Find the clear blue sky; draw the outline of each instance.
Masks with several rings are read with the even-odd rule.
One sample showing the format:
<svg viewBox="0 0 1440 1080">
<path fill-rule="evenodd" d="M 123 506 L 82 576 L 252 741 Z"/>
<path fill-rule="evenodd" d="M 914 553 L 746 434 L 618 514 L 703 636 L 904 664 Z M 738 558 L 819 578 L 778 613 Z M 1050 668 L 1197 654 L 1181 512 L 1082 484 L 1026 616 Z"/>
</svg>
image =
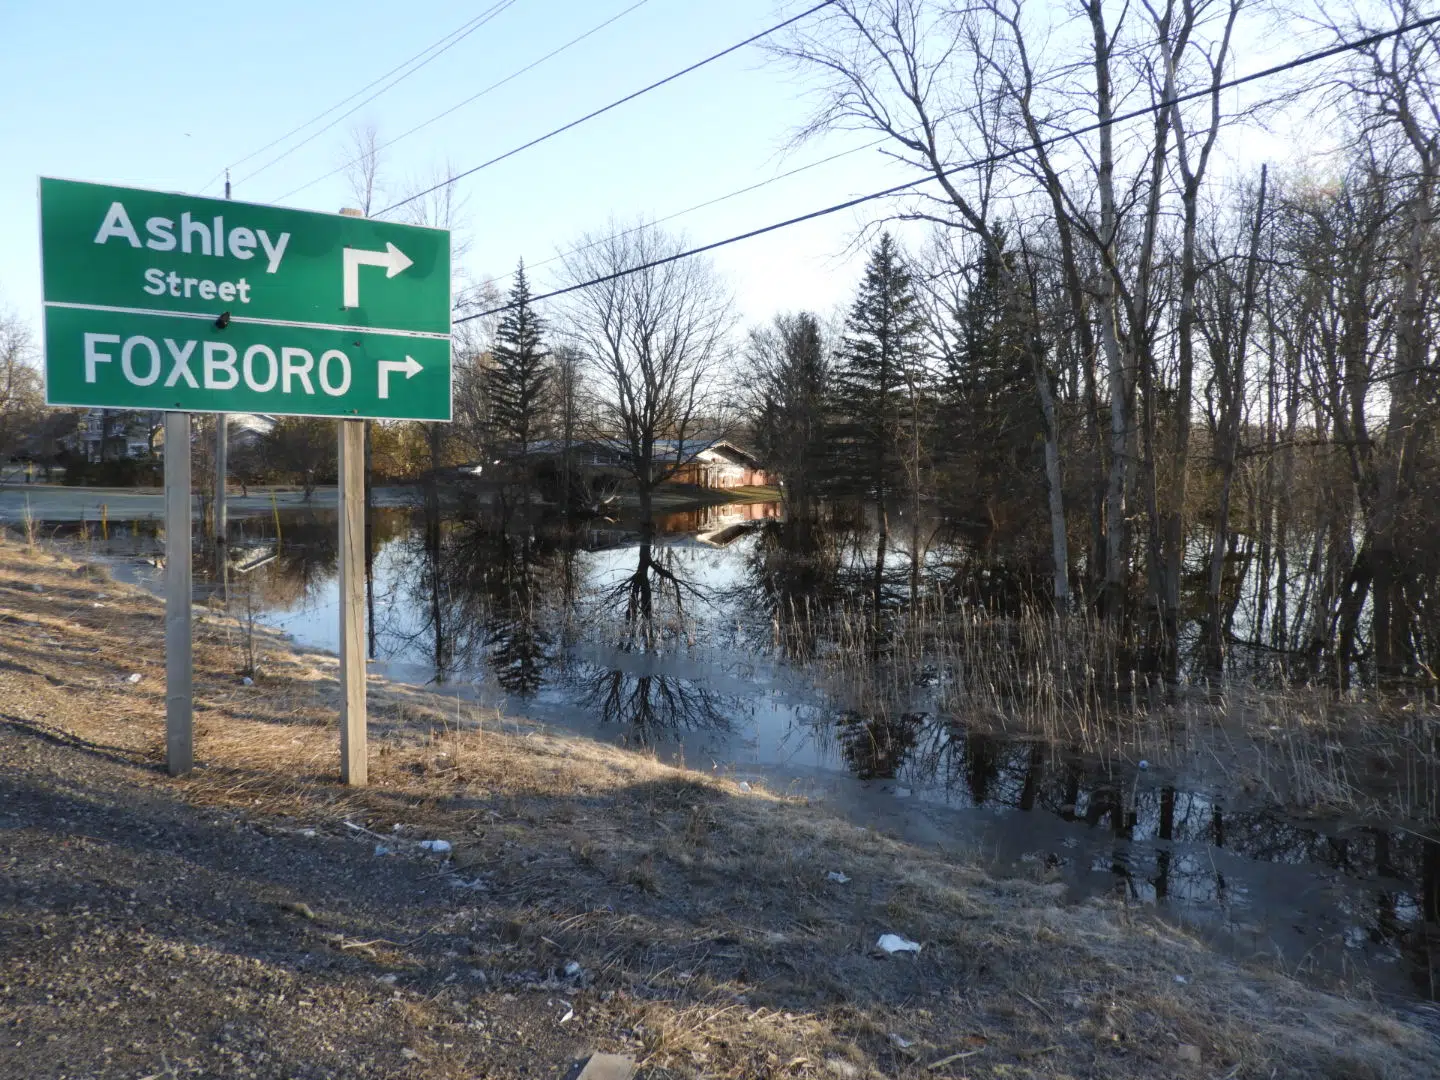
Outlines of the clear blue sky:
<svg viewBox="0 0 1440 1080">
<path fill-rule="evenodd" d="M 2 0 L 0 14 L 0 301 L 39 328 L 37 174 L 197 193 L 219 171 L 335 103 L 484 11 L 494 0 L 426 2 L 252 0 L 247 3 Z M 535 264 L 610 220 L 662 216 L 867 140 L 834 140 L 783 153 L 808 107 L 794 78 L 754 46 L 462 182 L 465 271 L 474 278 L 507 273 L 521 256 Z M 385 152 L 383 178 L 394 195 L 449 165 L 467 168 L 758 31 L 809 4 L 765 0 L 651 0 L 579 45 Z M 258 176 L 236 183 L 233 197 L 267 203 L 340 165 L 351 126 L 373 122 L 382 139 L 394 137 L 629 6 L 634 0 L 517 0 L 513 5 L 404 82 Z M 729 249 L 716 257 L 748 322 L 799 306 L 828 311 L 851 295 L 861 263 L 844 251 L 863 218 L 845 213 Z M 892 183 L 896 168 L 871 149 L 668 224 L 699 243 Z M 334 176 L 285 201 L 297 206 L 332 211 L 350 203 L 344 177 Z M 236 167 L 236 181 L 271 159 L 284 144 Z M 553 265 L 536 271 L 538 287 L 552 284 Z"/>
</svg>

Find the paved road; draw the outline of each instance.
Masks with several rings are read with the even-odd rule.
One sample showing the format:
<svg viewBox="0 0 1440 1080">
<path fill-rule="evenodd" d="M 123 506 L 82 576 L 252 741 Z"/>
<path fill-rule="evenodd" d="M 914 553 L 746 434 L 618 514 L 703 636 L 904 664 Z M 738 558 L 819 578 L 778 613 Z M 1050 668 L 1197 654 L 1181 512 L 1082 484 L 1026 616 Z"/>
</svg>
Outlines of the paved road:
<svg viewBox="0 0 1440 1080">
<path fill-rule="evenodd" d="M 99 520 L 103 505 L 110 520 L 160 519 L 164 511 L 164 494 L 155 488 L 97 488 L 8 483 L 0 486 L 0 525 L 14 526 L 23 520 L 28 509 L 35 520 L 56 522 Z M 319 487 L 307 503 L 301 491 L 283 490 L 274 492 L 275 505 L 282 509 L 333 509 L 337 503 L 337 488 Z M 228 501 L 228 512 L 232 515 L 271 513 L 271 489 L 252 488 L 248 497 L 233 492 Z M 378 506 L 404 506 L 413 503 L 411 488 L 397 486 L 374 488 L 374 503 Z M 193 513 L 199 517 L 199 498 L 192 498 Z"/>
</svg>

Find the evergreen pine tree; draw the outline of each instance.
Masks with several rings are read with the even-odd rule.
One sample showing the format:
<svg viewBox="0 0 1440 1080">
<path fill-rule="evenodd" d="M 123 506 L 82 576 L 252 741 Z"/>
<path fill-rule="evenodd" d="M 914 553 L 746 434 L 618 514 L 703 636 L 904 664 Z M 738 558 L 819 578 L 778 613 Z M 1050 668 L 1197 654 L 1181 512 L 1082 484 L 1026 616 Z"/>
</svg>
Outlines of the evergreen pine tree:
<svg viewBox="0 0 1440 1080">
<path fill-rule="evenodd" d="M 914 395 L 923 375 L 922 319 L 909 272 L 895 240 L 886 232 L 872 254 L 857 296 L 848 317 L 832 381 L 832 417 L 829 441 L 829 488 L 837 495 L 874 499 L 883 506 L 887 498 L 905 489 L 906 462 L 917 434 Z"/>
<path fill-rule="evenodd" d="M 997 504 L 1034 493 L 1025 489 L 1038 479 L 1037 439 L 1043 435 L 1032 375 L 1024 347 L 1025 328 L 1020 325 L 1005 289 L 1002 263 L 1012 260 L 1001 236 L 998 253 L 987 245 L 977 264 L 971 286 L 956 308 L 953 344 L 945 358 L 941 383 L 940 441 L 952 481 L 947 485 L 953 510 L 975 520 L 992 520 L 997 514 Z"/>
<path fill-rule="evenodd" d="M 531 304 L 531 295 L 522 260 L 518 267 L 510 295 L 510 307 L 504 314 L 498 327 L 493 352 L 494 365 L 487 378 L 492 427 L 496 437 L 506 448 L 523 460 L 543 429 L 542 411 L 551 377 L 550 354 L 543 346 L 543 325 Z"/>
<path fill-rule="evenodd" d="M 797 514 L 813 494 L 813 480 L 825 450 L 824 424 L 829 367 L 817 319 L 810 312 L 776 316 L 773 325 L 752 331 L 750 349 L 752 396 L 747 408 L 755 448 L 766 469 L 784 481 L 790 506 L 787 514 Z"/>
</svg>

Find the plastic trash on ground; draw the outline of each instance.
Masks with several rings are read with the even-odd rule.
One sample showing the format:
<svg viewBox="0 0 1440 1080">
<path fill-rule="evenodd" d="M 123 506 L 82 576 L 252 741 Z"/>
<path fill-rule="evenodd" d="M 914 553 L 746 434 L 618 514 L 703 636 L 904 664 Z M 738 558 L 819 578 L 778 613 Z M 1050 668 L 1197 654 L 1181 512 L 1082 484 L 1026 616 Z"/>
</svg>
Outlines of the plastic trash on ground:
<svg viewBox="0 0 1440 1080">
<path fill-rule="evenodd" d="M 917 953 L 921 951 L 921 945 L 896 934 L 888 933 L 880 936 L 877 942 L 877 948 L 889 954 L 905 952 Z"/>
<path fill-rule="evenodd" d="M 738 785 L 739 790 L 746 793 L 750 792 L 752 789 L 750 784 L 745 781 L 740 781 Z"/>
<path fill-rule="evenodd" d="M 435 840 L 428 840 L 419 842 L 421 849 L 435 853 L 448 853 L 453 849 L 449 841 L 437 839 Z"/>
<path fill-rule="evenodd" d="M 381 844 L 377 844 L 374 849 L 374 853 L 376 857 L 386 856 L 392 854 L 392 849 L 385 845 Z"/>
<path fill-rule="evenodd" d="M 827 880 L 840 884 L 844 884 L 849 882 L 851 878 L 842 872 L 834 871 L 827 872 Z"/>
<path fill-rule="evenodd" d="M 139 673 L 133 673 L 128 676 L 126 681 L 132 684 L 138 684 L 142 679 L 142 675 Z"/>
<path fill-rule="evenodd" d="M 582 971 L 581 965 L 576 960 L 570 960 L 564 966 L 563 971 L 565 976 L 573 978 L 580 975 Z"/>
</svg>

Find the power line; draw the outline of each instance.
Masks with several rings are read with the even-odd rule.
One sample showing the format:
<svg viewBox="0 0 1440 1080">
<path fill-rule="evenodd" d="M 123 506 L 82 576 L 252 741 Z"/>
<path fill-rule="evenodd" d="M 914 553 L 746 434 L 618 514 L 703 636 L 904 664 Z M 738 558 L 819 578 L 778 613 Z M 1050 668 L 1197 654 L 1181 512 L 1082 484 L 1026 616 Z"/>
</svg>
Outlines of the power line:
<svg viewBox="0 0 1440 1080">
<path fill-rule="evenodd" d="M 518 0 L 501 0 L 476 20 L 474 24 L 433 53 L 377 90 L 325 125 L 298 142 L 290 146 L 260 167 L 243 177 L 239 182 L 244 182 L 257 176 L 328 131 L 421 69 L 513 5 Z"/>
<path fill-rule="evenodd" d="M 710 199 L 651 221 L 590 242 L 535 263 L 528 265 L 527 269 L 533 270 L 597 246 L 610 240 L 619 239 L 650 227 L 661 224 L 754 191 L 769 185 L 862 151 L 874 148 L 889 140 L 887 136 L 819 159 L 736 190 Z M 497 281 L 514 276 L 514 270 L 493 279 Z"/>
<path fill-rule="evenodd" d="M 456 174 L 422 191 L 416 193 L 372 215 L 378 217 L 386 214 L 539 144 L 601 115 L 787 27 L 832 4 L 836 0 L 823 0 L 812 7 L 788 19 L 638 90 L 461 173 Z"/>
<path fill-rule="evenodd" d="M 326 132 L 434 60 L 514 4 L 518 0 L 500 0 L 476 20 L 474 25 L 417 64 L 394 79 L 327 124 L 297 143 L 289 147 L 264 165 L 242 178 L 241 183 L 258 175 Z"/>
<path fill-rule="evenodd" d="M 378 153 L 481 98 L 518 77 L 530 71 L 581 42 L 650 1 L 638 0 L 628 7 L 553 50 L 440 113 L 411 128 L 376 148 Z M 274 201 L 279 202 L 288 199 L 322 181 L 353 166 L 364 159 L 357 158 L 280 196 Z"/>
<path fill-rule="evenodd" d="M 458 35 L 467 34 L 493 11 L 492 7 L 375 79 L 324 111 L 227 166 L 228 170 L 233 169 L 256 157 L 322 119 L 416 61 L 449 42 Z M 199 188 L 202 192 L 209 189 L 224 173 L 223 169 Z"/>
<path fill-rule="evenodd" d="M 714 250 L 913 189 L 963 171 L 981 168 L 1142 117 L 1218 92 L 1232 89 L 1440 23 L 1438 15 L 1298 57 L 1281 64 L 1154 103 L 1130 112 L 954 166 L 910 181 L 645 263 L 529 298 L 532 303 L 547 300 Z M 452 325 L 504 312 L 517 305 L 507 303 L 484 311 L 452 320 Z"/>
</svg>

